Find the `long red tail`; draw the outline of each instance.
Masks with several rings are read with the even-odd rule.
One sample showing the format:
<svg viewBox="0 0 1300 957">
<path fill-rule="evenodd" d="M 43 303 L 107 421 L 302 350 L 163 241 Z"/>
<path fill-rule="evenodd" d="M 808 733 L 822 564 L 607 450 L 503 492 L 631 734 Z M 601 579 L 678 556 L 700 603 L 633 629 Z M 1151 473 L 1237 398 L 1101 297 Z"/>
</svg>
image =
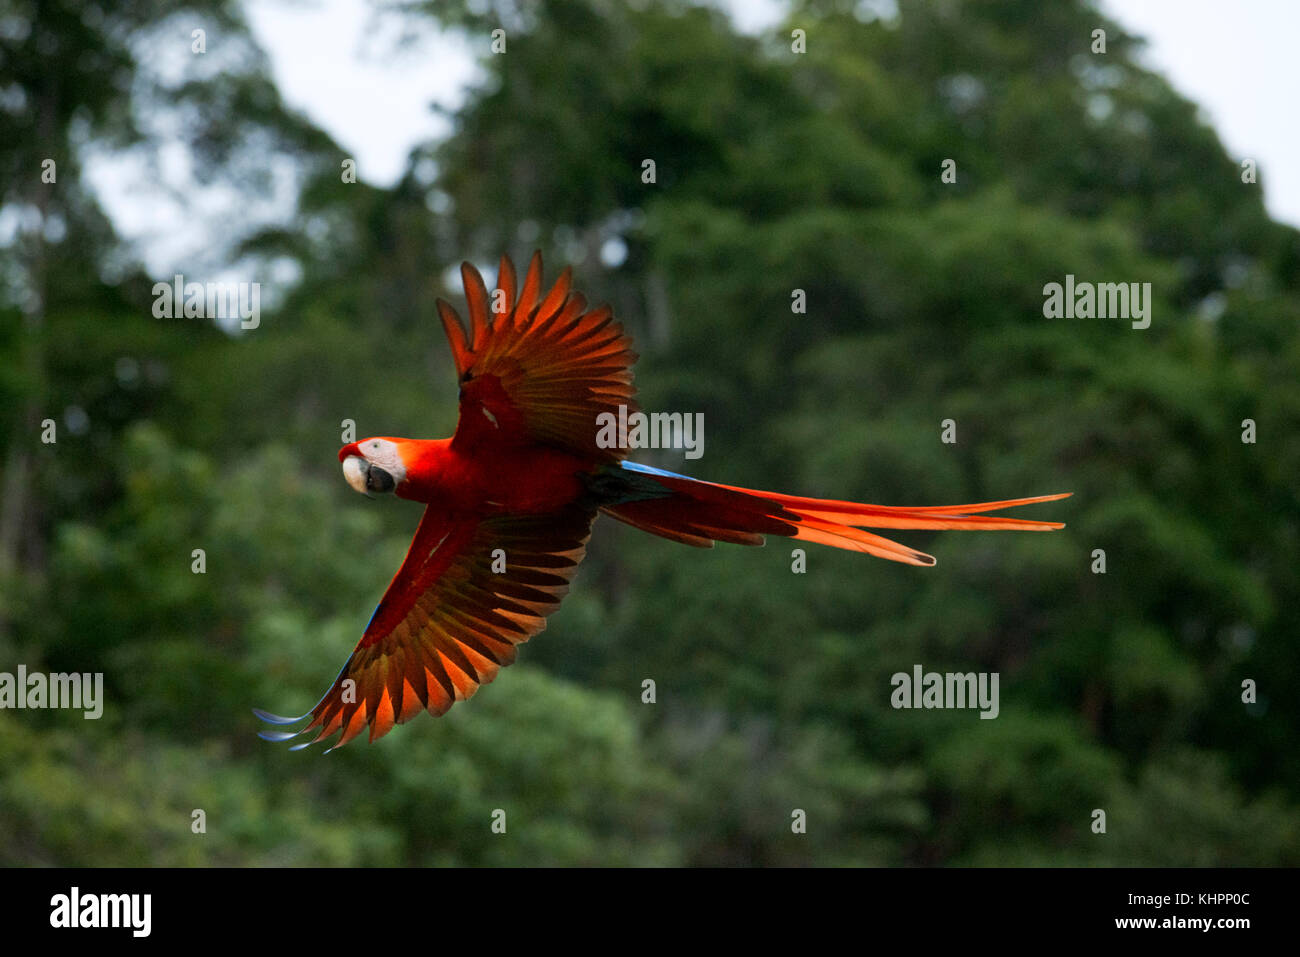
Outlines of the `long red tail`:
<svg viewBox="0 0 1300 957">
<path fill-rule="evenodd" d="M 621 471 L 629 484 L 622 501 L 604 503 L 602 511 L 632 526 L 672 540 L 699 547 L 711 547 L 714 541 L 761 546 L 765 535 L 777 535 L 870 554 L 877 557 L 919 566 L 935 565 L 934 557 L 869 532 L 863 528 L 937 529 L 1056 530 L 1064 524 L 977 514 L 1070 497 L 1066 493 L 964 505 L 897 507 L 801 497 L 711 483 L 631 463 L 622 463 Z"/>
</svg>

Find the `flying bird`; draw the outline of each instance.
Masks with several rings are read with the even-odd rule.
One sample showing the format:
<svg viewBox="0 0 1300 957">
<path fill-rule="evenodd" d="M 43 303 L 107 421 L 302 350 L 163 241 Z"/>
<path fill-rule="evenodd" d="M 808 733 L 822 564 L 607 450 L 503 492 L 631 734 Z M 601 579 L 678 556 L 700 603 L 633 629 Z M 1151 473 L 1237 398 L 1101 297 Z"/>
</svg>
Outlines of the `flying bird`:
<svg viewBox="0 0 1300 957">
<path fill-rule="evenodd" d="M 541 257 L 536 253 L 520 286 L 510 258 L 503 257 L 492 295 L 474 265 L 460 266 L 470 321 L 467 329 L 449 303 L 437 300 L 459 381 L 459 418 L 451 439 L 366 438 L 338 451 L 346 482 L 363 494 L 391 494 L 426 505 L 407 554 L 351 655 L 325 696 L 307 713 L 293 719 L 255 710 L 263 721 L 280 727 L 311 719 L 299 731 L 262 731 L 267 740 L 285 741 L 316 731 L 295 750 L 342 732 L 334 747 L 341 747 L 368 727 L 371 742 L 425 710 L 440 716 L 516 659 L 517 646 L 540 632 L 563 598 L 582 559 L 594 520 L 601 513 L 666 539 L 703 548 L 719 542 L 761 546 L 768 534 L 841 548 L 911 565 L 932 566 L 935 558 L 864 529 L 1060 529 L 1063 524 L 978 514 L 1067 497 L 1068 493 L 963 505 L 895 507 L 803 497 L 722 485 L 626 461 L 626 442 L 601 441 L 596 421 L 636 411 L 631 341 L 607 305 L 588 310 L 585 297 L 572 289 L 570 268 L 544 294 Z"/>
</svg>

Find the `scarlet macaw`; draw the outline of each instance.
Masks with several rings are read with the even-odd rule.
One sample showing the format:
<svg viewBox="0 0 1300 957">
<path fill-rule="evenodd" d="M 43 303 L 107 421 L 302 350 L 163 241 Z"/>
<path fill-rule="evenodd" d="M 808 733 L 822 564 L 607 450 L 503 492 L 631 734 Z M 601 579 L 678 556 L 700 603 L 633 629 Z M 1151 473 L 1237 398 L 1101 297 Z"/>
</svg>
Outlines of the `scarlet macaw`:
<svg viewBox="0 0 1300 957">
<path fill-rule="evenodd" d="M 304 747 L 340 731 L 339 748 L 368 726 L 371 742 L 424 710 L 440 716 L 516 659 L 516 646 L 540 632 L 570 586 L 598 511 L 664 538 L 708 548 L 716 541 L 759 546 L 769 534 L 852 550 L 911 565 L 934 565 L 932 557 L 862 528 L 1052 530 L 1063 524 L 974 514 L 1065 498 L 1069 493 L 966 505 L 893 507 L 800 497 L 715 484 L 624 460 L 627 450 L 598 443 L 597 416 L 635 411 L 631 342 L 607 305 L 587 312 L 585 297 L 571 290 L 568 268 L 544 297 L 541 291 L 542 264 L 539 252 L 533 256 L 516 301 L 516 273 L 509 258 L 501 259 L 494 314 L 482 275 L 467 262 L 461 268 L 470 321 L 468 333 L 454 309 L 440 298 L 436 304 L 452 350 L 460 386 L 459 420 L 453 438 L 432 440 L 374 437 L 346 445 L 338 452 L 346 480 L 359 493 L 392 493 L 427 505 L 406 557 L 337 679 L 311 711 L 293 719 L 256 711 L 265 722 L 285 726 L 311 717 L 300 731 L 261 731 L 268 740 L 283 741 L 320 728 Z"/>
</svg>

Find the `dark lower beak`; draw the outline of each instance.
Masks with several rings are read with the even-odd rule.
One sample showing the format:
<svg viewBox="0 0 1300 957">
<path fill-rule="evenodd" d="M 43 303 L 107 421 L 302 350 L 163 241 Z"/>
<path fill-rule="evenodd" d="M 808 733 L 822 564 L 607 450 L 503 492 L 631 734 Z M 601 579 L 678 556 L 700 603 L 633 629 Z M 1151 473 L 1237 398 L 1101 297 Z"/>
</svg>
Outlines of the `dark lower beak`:
<svg viewBox="0 0 1300 957">
<path fill-rule="evenodd" d="M 366 489 L 371 492 L 384 493 L 392 492 L 395 488 L 395 481 L 389 473 L 379 467 L 368 465 L 365 472 L 366 476 Z"/>
</svg>

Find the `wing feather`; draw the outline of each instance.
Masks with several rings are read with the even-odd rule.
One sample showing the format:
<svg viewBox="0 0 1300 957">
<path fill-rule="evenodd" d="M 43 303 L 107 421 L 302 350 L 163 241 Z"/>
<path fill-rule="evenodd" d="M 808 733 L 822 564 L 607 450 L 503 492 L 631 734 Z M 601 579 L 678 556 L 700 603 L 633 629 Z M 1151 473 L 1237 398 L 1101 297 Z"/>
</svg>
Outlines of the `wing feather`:
<svg viewBox="0 0 1300 957">
<path fill-rule="evenodd" d="M 509 257 L 503 257 L 496 287 L 508 305 L 504 314 L 493 314 L 487 289 L 478 269 L 466 262 L 461 268 L 469 316 L 468 332 L 453 307 L 439 299 L 438 312 L 448 338 L 461 387 L 459 424 L 453 441 L 459 449 L 495 442 L 508 444 L 541 443 L 590 457 L 595 462 L 619 461 L 626 453 L 626 442 L 619 440 L 614 448 L 603 448 L 597 441 L 601 413 L 618 414 L 621 405 L 629 414 L 637 410 L 631 367 L 637 358 L 629 339 L 607 305 L 590 310 L 585 296 L 572 290 L 571 270 L 565 269 L 548 292 L 541 298 L 541 254 L 534 254 L 520 288 Z"/>
<path fill-rule="evenodd" d="M 317 734 L 297 749 L 341 733 L 333 747 L 341 747 L 369 726 L 371 742 L 425 710 L 439 716 L 456 701 L 467 699 L 515 659 L 518 645 L 545 629 L 546 619 L 558 607 L 584 554 L 596 510 L 581 504 L 546 514 L 455 518 L 427 509 L 405 559 L 353 653 L 331 687 L 311 711 L 295 720 L 258 713 L 273 724 L 308 719 L 299 733 L 263 732 L 270 740 L 286 740 L 312 731 Z M 505 549 L 506 572 L 493 572 L 493 550 Z"/>
</svg>

